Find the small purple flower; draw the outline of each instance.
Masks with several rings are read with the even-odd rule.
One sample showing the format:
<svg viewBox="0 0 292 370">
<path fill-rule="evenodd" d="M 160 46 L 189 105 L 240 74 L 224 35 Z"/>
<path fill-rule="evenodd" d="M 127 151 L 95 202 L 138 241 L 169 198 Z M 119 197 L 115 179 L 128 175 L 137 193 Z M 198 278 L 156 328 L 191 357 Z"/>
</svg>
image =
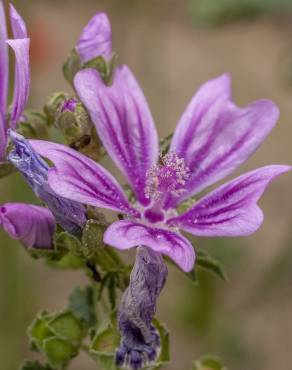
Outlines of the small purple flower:
<svg viewBox="0 0 292 370">
<path fill-rule="evenodd" d="M 30 40 L 28 37 L 25 23 L 11 3 L 10 6 L 10 21 L 14 39 L 7 39 L 7 33 L 6 22 L 3 1 L 0 0 L 0 162 L 6 161 L 5 154 L 7 143 L 7 129 L 10 125 L 12 129 L 16 128 L 17 123 L 20 119 L 28 99 L 29 94 L 30 82 L 29 51 Z M 11 108 L 8 109 L 7 105 L 9 70 L 8 49 L 7 44 L 13 49 L 15 56 L 15 77 L 13 98 Z"/>
<path fill-rule="evenodd" d="M 101 56 L 105 59 L 109 61 L 112 56 L 112 39 L 111 26 L 108 18 L 105 13 L 97 13 L 89 22 L 83 30 L 77 43 L 76 49 L 81 58 L 82 63 L 85 63 L 97 57 Z"/>
<path fill-rule="evenodd" d="M 38 198 L 39 198 L 46 204 L 53 214 L 57 222 L 67 231 L 74 234 L 78 234 L 82 229 L 86 222 L 85 209 L 81 204 L 56 195 L 47 182 L 49 167 L 47 163 L 34 151 L 27 140 L 22 136 L 11 130 L 10 133 L 10 137 L 14 145 L 8 156 L 8 160 L 22 173 L 26 180 L 33 190 Z"/>
<path fill-rule="evenodd" d="M 28 248 L 51 249 L 53 246 L 53 236 L 55 229 L 55 220 L 51 212 L 46 208 L 28 204 L 16 203 L 7 203 L 0 206 L 0 224 L 9 235 L 11 238 L 19 240 Z"/>
<path fill-rule="evenodd" d="M 169 153 L 159 159 L 159 147 L 157 134 L 152 117 L 145 98 L 137 82 L 129 69 L 125 66 L 116 69 L 111 86 L 105 86 L 97 71 L 90 69 L 81 70 L 75 77 L 75 87 L 80 99 L 87 109 L 105 148 L 129 183 L 136 197 L 136 202 L 132 204 L 128 201 L 120 185 L 103 167 L 86 157 L 62 145 L 41 141 L 31 141 L 32 147 L 41 155 L 50 159 L 56 166 L 49 170 L 48 181 L 53 190 L 59 195 L 77 202 L 108 209 L 124 214 L 126 219 L 113 223 L 104 234 L 104 242 L 119 249 L 126 249 L 142 245 L 146 246 L 157 252 L 167 255 L 185 271 L 189 271 L 193 268 L 195 256 L 193 245 L 179 232 L 179 228 L 196 236 L 242 236 L 251 234 L 259 228 L 263 220 L 263 214 L 257 203 L 269 182 L 275 177 L 290 170 L 290 166 L 276 165 L 267 166 L 247 173 L 221 186 L 199 200 L 186 212 L 178 214 L 177 207 L 185 200 L 193 196 L 227 176 L 235 170 L 253 153 L 274 127 L 279 115 L 278 108 L 269 100 L 260 100 L 252 103 L 244 108 L 238 108 L 231 100 L 230 78 L 225 75 L 205 83 L 193 98 L 180 119 L 172 140 Z"/>
</svg>

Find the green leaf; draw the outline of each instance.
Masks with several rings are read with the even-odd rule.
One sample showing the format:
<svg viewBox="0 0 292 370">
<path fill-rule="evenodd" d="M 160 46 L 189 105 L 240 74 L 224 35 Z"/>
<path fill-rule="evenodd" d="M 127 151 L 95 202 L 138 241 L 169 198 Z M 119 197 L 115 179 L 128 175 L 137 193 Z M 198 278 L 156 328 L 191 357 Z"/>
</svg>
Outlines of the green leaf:
<svg viewBox="0 0 292 370">
<path fill-rule="evenodd" d="M 46 355 L 49 365 L 58 369 L 64 369 L 68 364 L 71 359 L 77 355 L 77 351 L 75 347 L 70 343 L 69 343 L 64 340 L 57 338 L 50 338 L 44 341 L 44 351 Z"/>
<path fill-rule="evenodd" d="M 95 293 L 93 287 L 89 286 L 83 289 L 78 287 L 74 289 L 72 293 L 69 298 L 69 308 L 74 312 L 77 317 L 81 320 L 89 327 L 96 325 L 97 319 L 96 314 Z"/>
<path fill-rule="evenodd" d="M 30 344 L 31 347 L 39 351 L 41 351 L 43 347 L 43 342 L 45 339 L 53 337 L 53 332 L 48 328 L 47 324 L 50 318 L 47 312 L 45 311 L 41 311 L 37 316 L 28 329 L 28 333 Z"/>
<path fill-rule="evenodd" d="M 74 77 L 79 70 L 81 69 L 82 65 L 80 57 L 77 51 L 74 48 L 71 53 L 67 60 L 63 66 L 63 74 L 67 81 L 73 86 L 73 81 Z"/>
<path fill-rule="evenodd" d="M 199 251 L 198 250 L 195 265 L 195 269 L 198 267 L 202 268 L 214 274 L 223 280 L 227 281 L 227 276 L 224 268 L 222 264 L 211 256 L 205 252 Z"/>
<path fill-rule="evenodd" d="M 53 332 L 55 336 L 61 339 L 65 340 L 74 346 L 79 346 L 85 334 L 84 328 L 81 321 L 75 316 L 73 312 L 69 311 L 59 313 L 55 314 L 47 323 L 49 329 Z"/>
<path fill-rule="evenodd" d="M 48 365 L 41 364 L 39 361 L 25 361 L 21 366 L 19 370 L 54 370 L 53 368 Z"/>
<path fill-rule="evenodd" d="M 192 370 L 226 370 L 221 361 L 218 357 L 214 356 L 205 356 L 196 361 L 192 368 Z"/>
<path fill-rule="evenodd" d="M 2 178 L 7 176 L 11 174 L 16 171 L 15 167 L 10 163 L 8 162 L 3 162 L 5 163 L 0 163 L 0 178 Z"/>
</svg>

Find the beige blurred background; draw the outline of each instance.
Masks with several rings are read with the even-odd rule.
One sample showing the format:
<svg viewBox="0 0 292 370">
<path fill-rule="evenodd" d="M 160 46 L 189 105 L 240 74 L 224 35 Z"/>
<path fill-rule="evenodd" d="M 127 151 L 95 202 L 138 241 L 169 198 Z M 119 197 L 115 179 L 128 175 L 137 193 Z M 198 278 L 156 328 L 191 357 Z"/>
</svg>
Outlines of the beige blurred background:
<svg viewBox="0 0 292 370">
<path fill-rule="evenodd" d="M 50 92 L 70 89 L 62 76 L 61 67 L 87 21 L 98 11 L 107 11 L 112 23 L 115 49 L 119 56 L 119 62 L 130 66 L 140 83 L 150 104 L 161 137 L 172 132 L 184 108 L 198 87 L 205 81 L 227 71 L 231 74 L 235 101 L 242 106 L 255 99 L 266 98 L 274 100 L 280 108 L 281 116 L 278 125 L 258 151 L 237 173 L 263 165 L 277 163 L 290 164 L 292 160 L 292 91 L 290 87 L 292 72 L 292 25 L 288 2 L 272 11 L 240 12 L 233 2 L 235 17 L 230 16 L 230 4 L 214 17 L 200 14 L 196 1 L 170 0 L 15 0 L 14 4 L 26 20 L 32 41 L 32 88 L 29 105 L 40 110 Z M 199 355 L 210 353 L 220 355 L 230 370 L 288 370 L 291 366 L 292 328 L 292 228 L 291 173 L 274 181 L 260 202 L 265 214 L 265 222 L 259 231 L 251 237 L 232 240 L 210 240 L 196 239 L 195 244 L 210 250 L 226 265 L 229 281 L 223 282 L 205 273 L 200 274 L 201 285 L 193 286 L 177 269 L 171 268 L 168 281 L 159 303 L 158 317 L 168 324 L 171 334 L 171 370 L 188 370 Z M 59 310 L 65 306 L 67 297 L 74 285 L 86 283 L 82 273 L 52 271 L 40 261 L 32 261 L 19 244 L 11 241 L 2 231 L 0 237 L 0 368 L 4 370 L 16 370 L 24 357 L 30 357 L 25 331 L 37 311 L 43 308 Z M 18 174 L 0 182 L 0 202 L 15 201 L 36 201 Z M 70 369 L 92 370 L 97 368 L 94 362 L 82 356 L 73 362 Z"/>
</svg>

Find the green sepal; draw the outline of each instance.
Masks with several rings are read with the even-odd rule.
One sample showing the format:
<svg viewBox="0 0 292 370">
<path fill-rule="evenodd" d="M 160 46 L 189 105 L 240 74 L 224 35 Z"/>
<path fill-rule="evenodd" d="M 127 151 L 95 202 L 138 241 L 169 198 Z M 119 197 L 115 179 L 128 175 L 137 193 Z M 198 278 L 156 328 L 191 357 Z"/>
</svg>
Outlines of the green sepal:
<svg viewBox="0 0 292 370">
<path fill-rule="evenodd" d="M 7 176 L 15 172 L 16 170 L 14 166 L 11 163 L 7 162 L 2 162 L 4 163 L 0 163 L 0 178 L 6 177 Z"/>
<path fill-rule="evenodd" d="M 46 116 L 48 126 L 52 126 L 55 122 L 56 112 L 58 112 L 60 108 L 65 101 L 70 98 L 69 94 L 68 94 L 64 92 L 57 92 L 52 94 L 48 97 L 48 98 L 43 110 Z"/>
<path fill-rule="evenodd" d="M 95 263 L 105 272 L 124 272 L 127 268 L 127 267 L 114 250 L 110 247 L 104 244 L 103 240 L 103 236 L 106 229 L 108 225 L 103 222 L 91 219 L 87 223 L 83 231 L 82 238 L 82 249 L 83 255 L 86 259 L 91 261 Z"/>
<path fill-rule="evenodd" d="M 55 337 L 66 341 L 73 345 L 74 347 L 78 347 L 86 334 L 86 332 L 83 324 L 80 320 L 72 311 L 69 310 L 67 311 L 55 314 L 47 323 L 49 330 L 53 333 Z"/>
<path fill-rule="evenodd" d="M 48 328 L 47 324 L 50 318 L 50 317 L 47 311 L 41 311 L 37 316 L 29 327 L 28 330 L 28 334 L 30 347 L 34 350 L 38 351 L 42 351 L 43 347 L 43 343 L 45 339 L 50 338 L 54 336 L 53 332 Z"/>
<path fill-rule="evenodd" d="M 79 239 L 73 235 L 67 232 L 61 232 L 55 235 L 55 245 L 58 250 L 63 250 L 71 252 L 73 256 L 81 257 L 83 256 L 82 251 L 82 245 Z"/>
<path fill-rule="evenodd" d="M 169 335 L 169 332 L 166 326 L 157 319 L 155 317 L 152 322 L 159 334 L 161 343 L 161 349 L 160 354 L 157 360 L 156 359 L 156 363 L 149 367 L 147 367 L 147 370 L 154 370 L 159 369 L 169 364 L 170 358 Z"/>
<path fill-rule="evenodd" d="M 120 337 L 119 333 L 116 328 L 111 322 L 107 322 L 107 324 L 103 323 L 102 327 L 98 330 L 93 339 L 90 348 L 90 353 L 93 358 L 102 369 L 107 370 L 116 370 L 117 368 L 115 362 L 115 352 L 119 345 L 120 341 Z"/>
<path fill-rule="evenodd" d="M 76 49 L 73 49 L 71 53 L 66 61 L 63 66 L 63 74 L 65 78 L 70 84 L 72 87 L 73 85 L 73 83 L 74 77 L 79 70 L 80 70 L 82 66 L 81 59 Z"/>
<path fill-rule="evenodd" d="M 69 252 L 68 252 L 63 256 L 57 260 L 48 259 L 46 262 L 50 267 L 58 269 L 71 270 L 75 270 L 79 269 L 84 268 L 84 260 L 79 257 L 76 256 Z"/>
<path fill-rule="evenodd" d="M 83 230 L 82 239 L 82 252 L 84 257 L 89 260 L 93 260 L 99 253 L 100 251 L 104 249 L 103 236 L 105 231 L 108 226 L 95 220 L 88 220 L 85 227 Z"/>
<path fill-rule="evenodd" d="M 97 322 L 96 309 L 96 300 L 94 288 L 91 286 L 84 288 L 76 287 L 69 297 L 69 307 L 74 313 L 87 327 L 91 327 L 95 326 Z"/>
<path fill-rule="evenodd" d="M 44 352 L 46 356 L 49 365 L 59 370 L 66 368 L 68 364 L 72 358 L 77 356 L 78 352 L 77 348 L 70 343 L 62 339 L 54 337 L 53 338 L 49 338 L 44 341 Z"/>
<path fill-rule="evenodd" d="M 197 253 L 195 265 L 195 269 L 198 267 L 210 272 L 214 274 L 218 277 L 225 281 L 227 281 L 227 277 L 225 269 L 223 265 L 217 260 L 208 254 L 207 252 L 200 250 L 201 251 L 197 251 Z"/>
<path fill-rule="evenodd" d="M 55 369 L 54 369 L 50 366 L 46 364 L 43 364 L 38 361 L 31 361 L 27 360 L 20 366 L 19 370 L 57 370 Z"/>
<path fill-rule="evenodd" d="M 204 356 L 195 362 L 192 368 L 192 370 L 226 370 L 225 366 L 224 366 L 219 358 L 215 356 Z"/>
<path fill-rule="evenodd" d="M 114 54 L 109 62 L 106 60 L 101 56 L 99 56 L 93 59 L 82 65 L 82 68 L 92 68 L 98 71 L 101 77 L 106 85 L 110 85 L 115 67 L 117 58 L 116 54 Z"/>
<path fill-rule="evenodd" d="M 23 117 L 24 115 L 24 120 L 18 123 L 17 132 L 24 136 L 25 138 L 30 139 L 41 139 L 43 140 L 48 138 L 48 134 L 47 125 L 48 121 L 46 116 L 43 113 L 34 111 L 25 111 Z"/>
</svg>

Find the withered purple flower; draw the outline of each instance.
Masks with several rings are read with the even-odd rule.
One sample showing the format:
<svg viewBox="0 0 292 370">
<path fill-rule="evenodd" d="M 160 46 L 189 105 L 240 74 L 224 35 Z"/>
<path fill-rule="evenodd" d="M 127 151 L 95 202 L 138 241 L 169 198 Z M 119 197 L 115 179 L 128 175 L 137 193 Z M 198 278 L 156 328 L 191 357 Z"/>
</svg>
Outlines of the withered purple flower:
<svg viewBox="0 0 292 370">
<path fill-rule="evenodd" d="M 116 354 L 116 361 L 119 366 L 128 365 L 133 369 L 139 369 L 148 362 L 155 360 L 160 348 L 160 338 L 155 328 L 152 323 L 156 310 L 156 305 L 158 297 L 165 283 L 167 276 L 167 268 L 161 255 L 148 248 L 139 246 L 137 249 L 136 260 L 131 274 L 129 286 L 123 295 L 118 314 L 118 323 L 121 336 L 121 344 Z"/>
<path fill-rule="evenodd" d="M 126 249 L 142 245 L 147 246 L 157 252 L 167 255 L 185 271 L 190 271 L 194 265 L 195 257 L 193 246 L 179 231 L 179 228 L 196 236 L 242 236 L 251 234 L 257 230 L 263 221 L 263 213 L 256 204 L 269 182 L 275 177 L 289 170 L 290 166 L 276 165 L 267 166 L 247 173 L 221 186 L 199 200 L 186 212 L 178 214 L 177 207 L 185 200 L 198 194 L 207 187 L 219 181 L 235 170 L 253 153 L 274 127 L 279 115 L 277 107 L 270 100 L 260 100 L 252 103 L 244 108 L 238 108 L 231 100 L 230 80 L 227 74 L 205 83 L 193 98 L 180 119 L 171 142 L 169 153 L 159 159 L 159 146 L 157 133 L 145 98 L 137 82 L 128 67 L 124 66 L 116 69 L 111 87 L 104 84 L 97 71 L 90 69 L 81 70 L 75 77 L 75 87 L 80 99 L 87 109 L 106 150 L 126 178 L 136 197 L 136 202 L 132 204 L 128 201 L 120 185 L 103 167 L 86 157 L 62 145 L 41 141 L 31 141 L 32 147 L 41 155 L 50 159 L 56 166 L 49 171 L 48 180 L 53 190 L 61 196 L 85 204 L 117 211 L 125 215 L 126 219 L 115 222 L 108 228 L 104 235 L 104 242 L 119 249 Z"/>
<path fill-rule="evenodd" d="M 14 39 L 8 39 L 3 1 L 0 0 L 0 162 L 6 161 L 5 154 L 7 143 L 7 131 L 8 127 L 15 129 L 20 118 L 27 103 L 29 92 L 30 82 L 29 51 L 30 40 L 28 37 L 25 23 L 11 3 L 10 6 L 10 22 L 13 33 Z M 7 102 L 8 90 L 9 70 L 8 49 L 7 44 L 13 49 L 15 56 L 15 74 L 13 98 L 11 107 L 8 109 Z"/>
<path fill-rule="evenodd" d="M 76 202 L 64 198 L 55 194 L 48 183 L 48 174 L 49 166 L 32 148 L 28 141 L 22 136 L 11 130 L 10 133 L 10 137 L 14 145 L 8 156 L 8 160 L 22 173 L 26 180 L 33 190 L 38 198 L 42 200 L 46 204 L 53 214 L 57 222 L 67 231 L 74 234 L 78 234 L 82 229 L 86 222 L 85 210 L 84 206 Z"/>
</svg>

